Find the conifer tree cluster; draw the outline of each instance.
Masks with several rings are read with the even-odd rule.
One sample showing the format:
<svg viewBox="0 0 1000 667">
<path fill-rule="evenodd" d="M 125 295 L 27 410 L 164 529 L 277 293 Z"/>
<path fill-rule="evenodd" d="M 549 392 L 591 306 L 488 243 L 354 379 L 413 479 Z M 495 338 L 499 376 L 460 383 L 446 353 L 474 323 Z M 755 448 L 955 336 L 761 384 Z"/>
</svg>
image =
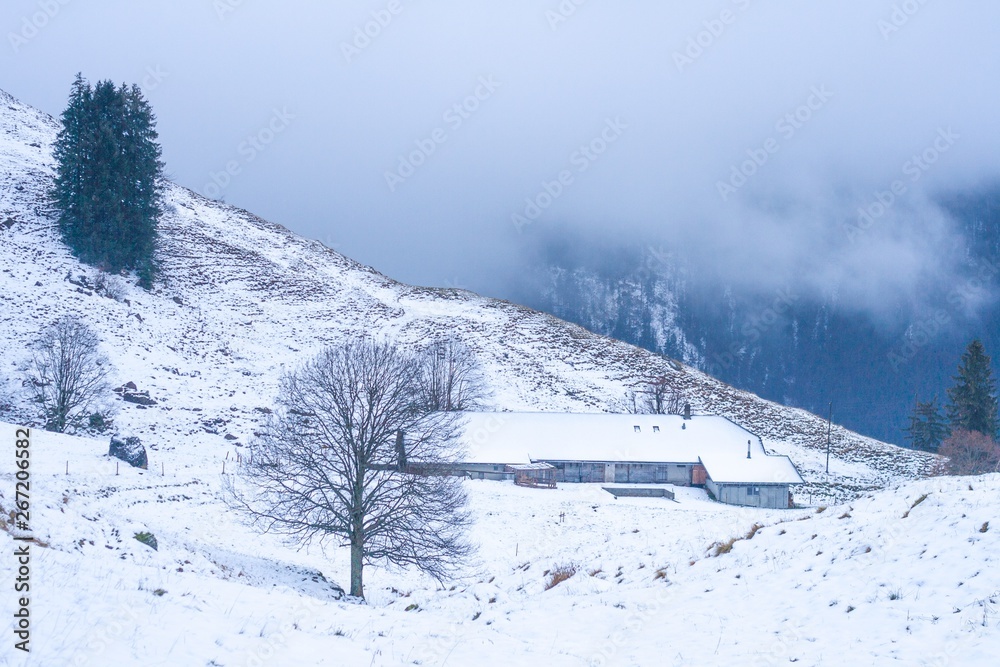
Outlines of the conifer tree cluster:
<svg viewBox="0 0 1000 667">
<path fill-rule="evenodd" d="M 914 448 L 935 452 L 954 433 L 978 433 L 992 441 L 996 440 L 998 429 L 998 403 L 996 382 L 993 375 L 992 362 L 982 342 L 977 339 L 971 342 L 962 356 L 957 375 L 953 377 L 954 385 L 947 391 L 948 403 L 943 412 L 937 397 L 928 402 L 917 402 L 908 427 L 904 429 Z"/>
<path fill-rule="evenodd" d="M 54 149 L 58 169 L 50 196 L 59 214 L 59 228 L 65 242 L 81 260 L 110 272 L 137 270 L 142 286 L 150 287 L 156 272 L 155 252 L 158 220 L 161 212 L 161 183 L 163 166 L 153 112 L 138 86 L 116 86 L 110 81 L 102 81 L 93 86 L 77 74 Z"/>
<path fill-rule="evenodd" d="M 941 444 L 950 434 L 949 427 L 936 395 L 931 401 L 924 402 L 918 401 L 910 418 L 910 424 L 905 430 L 913 448 L 926 451 L 937 452 Z"/>
</svg>

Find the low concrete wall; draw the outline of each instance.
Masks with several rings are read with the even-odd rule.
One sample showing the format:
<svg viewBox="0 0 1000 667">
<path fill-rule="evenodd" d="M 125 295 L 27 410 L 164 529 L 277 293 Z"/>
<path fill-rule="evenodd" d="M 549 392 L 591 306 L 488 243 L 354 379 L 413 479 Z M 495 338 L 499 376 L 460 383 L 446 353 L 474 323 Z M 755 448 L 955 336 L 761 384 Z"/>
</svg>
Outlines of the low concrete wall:
<svg viewBox="0 0 1000 667">
<path fill-rule="evenodd" d="M 674 492 L 664 487 L 601 487 L 606 491 L 616 497 L 662 497 L 673 500 L 675 496 Z"/>
</svg>

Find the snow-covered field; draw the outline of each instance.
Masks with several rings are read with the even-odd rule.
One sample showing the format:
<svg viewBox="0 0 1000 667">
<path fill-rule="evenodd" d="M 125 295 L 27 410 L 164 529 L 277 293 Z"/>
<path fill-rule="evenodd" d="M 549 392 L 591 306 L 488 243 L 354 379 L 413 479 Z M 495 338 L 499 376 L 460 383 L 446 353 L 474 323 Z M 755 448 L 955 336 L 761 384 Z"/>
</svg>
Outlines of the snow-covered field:
<svg viewBox="0 0 1000 667">
<path fill-rule="evenodd" d="M 199 470 L 198 457 L 161 475 L 154 460 L 148 472 L 130 468 L 106 456 L 107 443 L 33 431 L 32 438 L 32 626 L 31 662 L 15 654 L 8 634 L 0 653 L 12 665 L 566 665 L 719 665 L 728 664 L 883 665 L 993 665 L 1000 648 L 1000 511 L 1000 476 L 925 479 L 862 497 L 847 505 L 786 511 L 747 510 L 712 503 L 700 490 L 677 488 L 677 500 L 614 498 L 595 485 L 566 485 L 556 490 L 530 490 L 499 482 L 467 482 L 476 520 L 472 535 L 480 550 L 463 577 L 442 587 L 414 573 L 367 569 L 367 605 L 344 598 L 335 583 L 348 580 L 346 551 L 334 545 L 301 553 L 246 529 L 223 505 L 222 471 Z M 0 582 L 13 581 L 13 539 L 1 532 Z M 13 474 L 0 474 L 0 503 L 5 514 L 12 508 Z M 13 460 L 14 426 L 2 425 L 3 460 Z M 756 523 L 764 526 L 717 557 L 713 545 L 749 535 Z M 156 552 L 133 538 L 145 530 L 157 538 Z M 547 591 L 553 570 L 576 572 Z M 13 601 L 5 594 L 2 613 L 10 619 Z"/>
</svg>

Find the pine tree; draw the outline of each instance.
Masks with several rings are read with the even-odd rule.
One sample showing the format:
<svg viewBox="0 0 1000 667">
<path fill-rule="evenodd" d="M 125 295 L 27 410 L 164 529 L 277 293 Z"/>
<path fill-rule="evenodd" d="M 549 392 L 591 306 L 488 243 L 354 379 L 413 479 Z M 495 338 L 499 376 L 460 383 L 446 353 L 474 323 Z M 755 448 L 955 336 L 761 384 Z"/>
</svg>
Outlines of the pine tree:
<svg viewBox="0 0 1000 667">
<path fill-rule="evenodd" d="M 158 219 L 161 212 L 161 191 L 162 165 L 155 127 L 155 119 L 138 86 L 116 88 L 110 81 L 101 81 L 92 87 L 79 74 L 72 87 L 69 104 L 62 117 L 63 126 L 53 151 L 57 161 L 57 174 L 52 190 L 52 199 L 59 213 L 59 226 L 64 240 L 81 260 L 112 272 L 137 270 L 142 285 L 150 287 L 156 271 L 155 252 Z"/>
<path fill-rule="evenodd" d="M 937 452 L 942 442 L 950 435 L 950 430 L 941 411 L 937 396 L 927 402 L 918 401 L 910 418 L 910 426 L 904 429 L 913 448 L 926 451 Z"/>
<path fill-rule="evenodd" d="M 85 217 L 87 208 L 84 195 L 86 178 L 83 172 L 88 161 L 87 155 L 88 145 L 86 140 L 88 120 L 87 115 L 92 104 L 92 90 L 89 84 L 78 74 L 71 89 L 69 104 L 61 116 L 63 128 L 59 133 L 54 148 L 54 157 L 58 163 L 57 176 L 54 182 L 51 194 L 53 200 L 60 212 L 59 227 L 64 239 L 68 238 L 72 231 L 80 226 Z"/>
<path fill-rule="evenodd" d="M 952 430 L 963 430 L 979 432 L 991 438 L 996 438 L 998 426 L 998 404 L 996 392 L 996 386 L 991 367 L 991 358 L 985 353 L 985 349 L 981 341 L 977 339 L 971 342 L 962 357 L 958 372 L 954 378 L 955 386 L 948 391 L 949 403 L 947 410 Z"/>
</svg>

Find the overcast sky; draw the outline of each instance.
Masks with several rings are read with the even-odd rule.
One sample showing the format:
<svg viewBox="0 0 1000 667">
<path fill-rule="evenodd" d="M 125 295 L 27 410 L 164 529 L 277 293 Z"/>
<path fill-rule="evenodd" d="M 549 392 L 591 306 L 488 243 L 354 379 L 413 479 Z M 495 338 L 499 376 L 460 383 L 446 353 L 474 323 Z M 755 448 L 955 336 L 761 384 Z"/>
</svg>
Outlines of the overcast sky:
<svg viewBox="0 0 1000 667">
<path fill-rule="evenodd" d="M 842 0 L 826 2 L 599 0 L 384 0 L 349 2 L 234 0 L 177 0 L 167 3 L 114 0 L 5 0 L 1 8 L 0 88 L 54 115 L 62 111 L 73 76 L 141 83 L 155 109 L 168 175 L 182 185 L 251 210 L 407 282 L 468 287 L 498 294 L 543 226 L 559 223 L 571 230 L 613 232 L 616 237 L 671 241 L 696 269 L 768 291 L 793 282 L 802 289 L 838 294 L 843 303 L 876 313 L 888 297 L 923 294 L 929 282 L 950 281 L 960 252 L 950 222 L 928 200 L 935 193 L 993 183 L 999 175 L 1000 4 L 992 0 Z M 895 186 L 897 191 L 882 211 L 877 202 Z M 859 206 L 876 214 L 859 222 Z"/>
</svg>

